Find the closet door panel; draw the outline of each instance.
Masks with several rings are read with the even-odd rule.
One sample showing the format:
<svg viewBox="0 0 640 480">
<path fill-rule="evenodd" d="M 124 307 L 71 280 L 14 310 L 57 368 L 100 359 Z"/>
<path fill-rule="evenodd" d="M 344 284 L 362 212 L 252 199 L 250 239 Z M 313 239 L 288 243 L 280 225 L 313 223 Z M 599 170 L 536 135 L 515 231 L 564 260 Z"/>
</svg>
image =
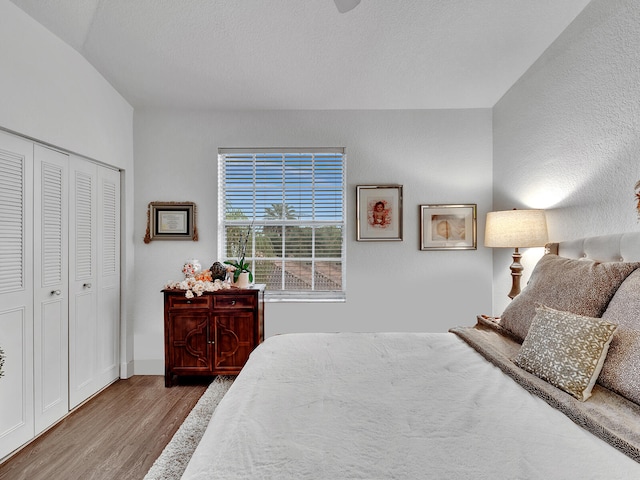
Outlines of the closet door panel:
<svg viewBox="0 0 640 480">
<path fill-rule="evenodd" d="M 4 457 L 34 436 L 33 391 L 33 276 L 32 188 L 33 144 L 17 137 L 0 132 L 0 346 L 5 354 L 4 375 L 0 380 L 0 458 Z"/>
<path fill-rule="evenodd" d="M 98 381 L 101 388 L 119 378 L 120 298 L 120 172 L 104 167 L 98 167 L 98 246 L 97 250 L 98 258 L 98 305 L 97 334 L 98 348 L 97 353 Z"/>
<path fill-rule="evenodd" d="M 22 308 L 0 311 L 0 342 L 5 353 L 4 375 L 0 380 L 3 385 L 0 389 L 0 442 L 0 459 L 28 441 L 34 436 L 33 393 L 33 355 L 32 340 L 33 336 L 32 323 L 30 316 L 30 309 Z"/>
<path fill-rule="evenodd" d="M 69 408 L 68 393 L 68 187 L 68 155 L 37 145 L 34 150 L 34 326 L 35 423 L 36 435 L 67 414 Z"/>
<path fill-rule="evenodd" d="M 97 290 L 96 286 L 97 250 L 97 201 L 97 165 L 74 157 L 70 157 L 70 181 L 69 200 L 70 210 L 69 225 L 69 363 L 69 392 L 70 408 L 74 408 L 93 394 L 99 389 L 96 376 L 97 326 Z"/>
</svg>

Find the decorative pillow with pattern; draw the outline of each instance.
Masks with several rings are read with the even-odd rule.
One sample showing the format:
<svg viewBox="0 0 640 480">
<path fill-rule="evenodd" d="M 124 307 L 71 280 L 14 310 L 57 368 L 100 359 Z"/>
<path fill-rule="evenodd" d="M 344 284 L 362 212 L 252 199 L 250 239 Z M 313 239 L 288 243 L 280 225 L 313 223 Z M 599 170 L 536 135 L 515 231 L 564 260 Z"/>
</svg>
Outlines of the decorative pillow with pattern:
<svg viewBox="0 0 640 480">
<path fill-rule="evenodd" d="M 602 316 L 602 319 L 620 325 L 611 342 L 608 355 L 597 383 L 640 405 L 640 269 L 630 274 L 620 286 L 614 295 Z"/>
<path fill-rule="evenodd" d="M 640 263 L 614 262 L 597 262 L 589 260 L 570 259 L 551 254 L 547 254 L 540 259 L 533 271 L 527 285 L 520 294 L 513 299 L 502 315 L 500 324 L 522 341 L 526 336 L 530 325 L 536 313 L 535 309 L 540 305 L 589 317 L 601 317 L 613 295 L 629 274 L 639 267 Z"/>
<path fill-rule="evenodd" d="M 592 318 L 552 309 L 543 306 L 536 309 L 536 314 L 521 348 L 514 361 L 516 365 L 570 394 L 581 401 L 587 400 L 602 368 L 616 325 L 598 318 Z"/>
</svg>

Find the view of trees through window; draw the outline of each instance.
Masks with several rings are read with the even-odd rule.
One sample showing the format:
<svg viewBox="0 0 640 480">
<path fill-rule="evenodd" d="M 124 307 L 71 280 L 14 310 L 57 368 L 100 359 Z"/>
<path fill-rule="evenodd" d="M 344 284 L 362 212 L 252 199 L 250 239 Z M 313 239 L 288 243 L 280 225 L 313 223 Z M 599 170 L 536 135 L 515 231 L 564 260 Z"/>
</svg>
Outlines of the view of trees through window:
<svg viewBox="0 0 640 480">
<path fill-rule="evenodd" d="M 237 260 L 242 254 L 241 250 L 246 237 L 245 259 L 251 263 L 255 282 L 267 284 L 267 292 L 343 292 L 344 225 L 343 210 L 344 192 L 343 153 L 300 153 L 292 154 L 256 153 L 227 153 L 220 158 L 223 175 L 220 182 L 224 189 L 225 210 L 224 215 L 224 257 Z"/>
</svg>

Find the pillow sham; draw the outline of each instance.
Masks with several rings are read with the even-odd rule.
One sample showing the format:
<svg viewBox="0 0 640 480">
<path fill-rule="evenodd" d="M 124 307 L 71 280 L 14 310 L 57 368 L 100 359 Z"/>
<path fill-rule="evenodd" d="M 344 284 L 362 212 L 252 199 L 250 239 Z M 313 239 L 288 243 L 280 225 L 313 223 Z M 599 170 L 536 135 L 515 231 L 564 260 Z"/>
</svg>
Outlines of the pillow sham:
<svg viewBox="0 0 640 480">
<path fill-rule="evenodd" d="M 602 316 L 603 319 L 619 325 L 611 343 L 608 355 L 597 383 L 640 405 L 640 268 L 631 273 L 618 288 Z"/>
<path fill-rule="evenodd" d="M 613 391 L 635 403 L 640 404 L 640 331 L 623 326 L 619 326 L 612 338 L 608 353 L 601 372 L 597 382 L 601 385 Z"/>
<path fill-rule="evenodd" d="M 616 262 L 598 262 L 565 258 L 550 253 L 542 257 L 535 267 L 528 283 L 521 293 L 515 297 L 503 312 L 500 324 L 522 342 L 526 336 L 530 325 L 535 315 L 537 306 L 544 305 L 557 310 L 570 312 L 589 317 L 601 317 L 612 297 L 620 285 L 630 273 L 639 267 L 640 263 Z"/>
<path fill-rule="evenodd" d="M 635 330 L 640 330 L 640 268 L 630 274 L 621 284 L 613 296 L 602 315 L 603 319 L 631 328 Z"/>
<path fill-rule="evenodd" d="M 536 315 L 532 322 L 528 333 L 514 361 L 516 365 L 570 394 L 581 401 L 587 400 L 602 368 L 616 325 L 598 318 L 593 318 L 553 309 L 544 306 L 536 309 Z"/>
</svg>

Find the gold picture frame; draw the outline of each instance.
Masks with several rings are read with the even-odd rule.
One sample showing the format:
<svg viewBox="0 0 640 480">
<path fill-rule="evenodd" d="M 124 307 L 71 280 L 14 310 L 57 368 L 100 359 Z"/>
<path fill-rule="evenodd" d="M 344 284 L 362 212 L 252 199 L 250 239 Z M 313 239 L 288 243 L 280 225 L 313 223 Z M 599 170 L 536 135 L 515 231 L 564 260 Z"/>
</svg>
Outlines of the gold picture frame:
<svg viewBox="0 0 640 480">
<path fill-rule="evenodd" d="M 196 221 L 196 205 L 192 202 L 161 202 L 157 201 L 148 203 L 147 218 L 147 227 L 144 239 L 144 243 L 149 243 L 153 240 L 187 240 L 198 241 L 198 235 Z"/>
</svg>

